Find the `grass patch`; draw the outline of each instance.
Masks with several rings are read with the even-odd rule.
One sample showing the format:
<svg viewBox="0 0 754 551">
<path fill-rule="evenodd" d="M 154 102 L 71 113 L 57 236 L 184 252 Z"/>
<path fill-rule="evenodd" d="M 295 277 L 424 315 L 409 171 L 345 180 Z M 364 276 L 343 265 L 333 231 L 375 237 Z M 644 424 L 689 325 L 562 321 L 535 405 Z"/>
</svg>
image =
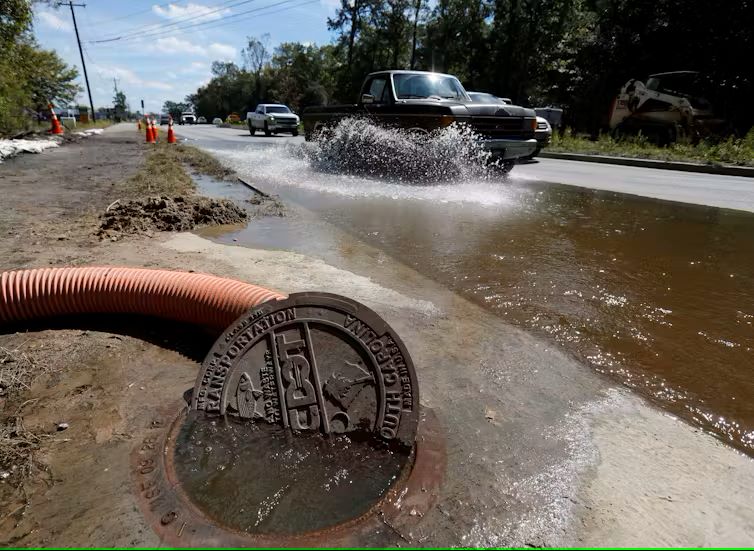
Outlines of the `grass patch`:
<svg viewBox="0 0 754 551">
<path fill-rule="evenodd" d="M 99 119 L 95 121 L 91 121 L 83 123 L 77 121 L 75 127 L 73 125 L 70 121 L 60 121 L 67 130 L 73 132 L 77 131 L 81 131 L 94 128 L 106 128 L 114 124 L 113 120 L 107 119 Z"/>
<path fill-rule="evenodd" d="M 165 142 L 164 132 L 160 143 L 148 146 L 153 149 L 148 153 L 145 164 L 138 172 L 124 183 L 124 199 L 155 195 L 167 195 L 172 196 L 193 194 L 197 188 L 186 167 L 196 172 L 220 179 L 231 178 L 235 173 L 207 153 L 192 146 L 181 144 L 169 144 Z"/>
<path fill-rule="evenodd" d="M 205 175 L 220 179 L 227 179 L 235 176 L 234 171 L 226 167 L 211 155 L 195 147 L 183 144 L 177 144 L 172 147 L 172 154 L 189 166 L 195 171 Z"/>
<path fill-rule="evenodd" d="M 65 129 L 66 133 L 76 132 L 94 128 L 106 128 L 114 124 L 113 120 L 105 119 L 99 119 L 93 122 L 82 123 L 77 121 L 74 127 L 71 121 L 59 119 L 62 125 Z M 28 130 L 33 133 L 46 133 L 51 127 L 51 121 L 44 121 L 38 122 L 34 121 Z"/>
<path fill-rule="evenodd" d="M 651 159 L 669 161 L 692 162 L 715 165 L 729 165 L 754 166 L 754 128 L 743 138 L 730 137 L 726 140 L 718 142 L 704 141 L 696 145 L 676 143 L 662 148 L 651 143 L 643 136 L 629 137 L 618 141 L 606 134 L 600 135 L 598 139 L 593 140 L 577 135 L 568 129 L 562 137 L 555 133 L 548 149 L 557 152 L 577 153 Z"/>
</svg>

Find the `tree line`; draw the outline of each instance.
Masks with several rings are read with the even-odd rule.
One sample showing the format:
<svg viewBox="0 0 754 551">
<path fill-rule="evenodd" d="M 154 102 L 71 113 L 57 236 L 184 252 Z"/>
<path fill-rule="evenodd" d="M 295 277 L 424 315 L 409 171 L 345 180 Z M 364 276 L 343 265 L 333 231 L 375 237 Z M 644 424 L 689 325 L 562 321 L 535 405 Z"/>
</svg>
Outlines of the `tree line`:
<svg viewBox="0 0 754 551">
<path fill-rule="evenodd" d="M 426 0 L 342 0 L 334 16 L 327 21 L 334 41 L 326 46 L 286 42 L 271 50 L 268 37 L 250 37 L 243 51 L 243 64 L 217 62 L 212 65 L 212 80 L 185 99 L 207 118 L 252 110 L 258 102 L 283 102 L 298 110 L 314 103 L 355 102 L 364 74 L 383 69 L 422 69 L 456 74 L 469 90 L 484 91 L 510 98 L 521 105 L 563 107 L 568 125 L 595 133 L 606 125 L 611 100 L 626 81 L 634 77 L 643 80 L 651 73 L 679 70 L 700 71 L 708 100 L 742 133 L 754 124 L 754 115 L 749 103 L 754 94 L 754 64 L 745 61 L 754 48 L 754 0 L 438 0 L 432 4 Z"/>
<path fill-rule="evenodd" d="M 68 105 L 82 89 L 74 82 L 78 75 L 76 68 L 67 66 L 55 52 L 40 48 L 32 34 L 32 3 L 27 0 L 0 0 L 0 135 L 11 135 L 24 129 L 36 116 L 40 111 L 46 111 L 48 103 L 52 102 L 57 105 Z"/>
</svg>

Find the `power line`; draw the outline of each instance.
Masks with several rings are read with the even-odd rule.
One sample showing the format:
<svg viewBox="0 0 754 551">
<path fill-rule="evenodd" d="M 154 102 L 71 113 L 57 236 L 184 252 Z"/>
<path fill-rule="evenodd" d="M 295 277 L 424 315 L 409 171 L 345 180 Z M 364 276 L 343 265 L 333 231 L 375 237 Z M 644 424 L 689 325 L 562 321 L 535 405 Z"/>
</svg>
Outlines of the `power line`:
<svg viewBox="0 0 754 551">
<path fill-rule="evenodd" d="M 215 20 L 207 22 L 200 22 L 170 30 L 157 32 L 140 34 L 122 39 L 119 43 L 146 38 L 153 38 L 171 34 L 186 30 L 191 28 L 200 27 L 204 30 L 222 25 L 234 24 L 248 19 L 251 17 L 240 17 L 245 15 L 256 14 L 261 11 L 291 3 L 298 0 L 282 0 L 282 1 L 252 9 Z M 264 13 L 258 15 L 268 15 L 297 8 L 306 5 L 318 2 L 320 0 L 309 0 L 292 6 Z M 227 19 L 233 17 L 233 21 L 229 23 Z"/>
<path fill-rule="evenodd" d="M 179 17 L 169 22 L 159 23 L 155 23 L 147 25 L 137 31 L 126 31 L 126 36 L 143 32 L 153 32 L 168 27 L 180 24 L 204 17 L 213 13 L 229 9 L 233 7 L 254 1 L 255 0 L 244 0 L 240 1 L 234 0 L 226 0 L 215 5 L 216 9 L 204 13 Z M 90 41 L 90 43 L 99 42 L 110 42 L 122 39 L 121 35 L 116 37 L 106 38 L 102 40 L 96 40 Z M 164 4 L 155 7 L 165 6 Z"/>
<path fill-rule="evenodd" d="M 161 4 L 142 10 L 123 15 L 104 19 L 100 20 L 96 20 L 91 24 L 96 24 L 107 23 L 111 22 L 125 19 L 148 12 L 152 11 L 156 7 L 163 7 L 175 3 L 176 5 L 180 5 L 175 2 L 168 2 Z"/>
<path fill-rule="evenodd" d="M 160 32 L 167 28 L 171 27 L 209 16 L 209 15 L 256 1 L 257 0 L 245 0 L 237 1 L 231 0 L 222 3 L 215 9 L 196 15 L 176 19 L 171 22 L 148 25 L 137 31 L 127 32 L 123 35 L 101 39 L 102 40 L 90 41 L 90 43 L 107 42 L 131 38 L 132 36 L 141 35 L 145 33 Z"/>
</svg>

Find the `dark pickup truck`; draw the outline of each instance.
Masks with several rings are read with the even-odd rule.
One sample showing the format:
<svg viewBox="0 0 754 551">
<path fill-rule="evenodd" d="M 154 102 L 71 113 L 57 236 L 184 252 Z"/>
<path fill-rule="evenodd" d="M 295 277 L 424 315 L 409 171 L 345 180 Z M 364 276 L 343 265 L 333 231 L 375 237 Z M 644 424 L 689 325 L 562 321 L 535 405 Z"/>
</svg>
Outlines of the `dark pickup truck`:
<svg viewBox="0 0 754 551">
<path fill-rule="evenodd" d="M 344 118 L 358 116 L 367 116 L 382 125 L 427 132 L 456 123 L 470 125 L 481 138 L 483 146 L 491 152 L 493 160 L 500 160 L 505 171 L 511 169 L 516 159 L 530 156 L 538 145 L 535 139 L 536 117 L 534 110 L 512 105 L 473 102 L 457 78 L 451 75 L 419 71 L 390 70 L 373 73 L 367 76 L 362 86 L 359 103 L 355 104 L 307 107 L 303 112 L 302 118 L 306 140 L 312 140 L 319 130 Z"/>
</svg>

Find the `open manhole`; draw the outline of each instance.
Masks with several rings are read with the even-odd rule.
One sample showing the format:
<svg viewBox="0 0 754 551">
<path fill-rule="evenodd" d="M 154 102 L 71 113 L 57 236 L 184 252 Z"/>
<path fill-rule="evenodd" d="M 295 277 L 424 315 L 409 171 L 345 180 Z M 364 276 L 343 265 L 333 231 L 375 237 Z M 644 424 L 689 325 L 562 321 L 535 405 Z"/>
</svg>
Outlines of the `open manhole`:
<svg viewBox="0 0 754 551">
<path fill-rule="evenodd" d="M 191 396 L 190 407 L 169 408 L 154 424 L 154 434 L 133 452 L 135 481 L 144 513 L 166 543 L 177 545 L 285 545 L 363 543 L 382 526 L 396 532 L 418 522 L 437 494 L 445 463 L 442 437 L 432 412 L 419 410 L 418 388 L 413 366 L 403 343 L 390 327 L 368 308 L 344 297 L 322 293 L 300 293 L 280 301 L 269 301 L 240 318 L 218 339 L 203 364 Z"/>
</svg>

